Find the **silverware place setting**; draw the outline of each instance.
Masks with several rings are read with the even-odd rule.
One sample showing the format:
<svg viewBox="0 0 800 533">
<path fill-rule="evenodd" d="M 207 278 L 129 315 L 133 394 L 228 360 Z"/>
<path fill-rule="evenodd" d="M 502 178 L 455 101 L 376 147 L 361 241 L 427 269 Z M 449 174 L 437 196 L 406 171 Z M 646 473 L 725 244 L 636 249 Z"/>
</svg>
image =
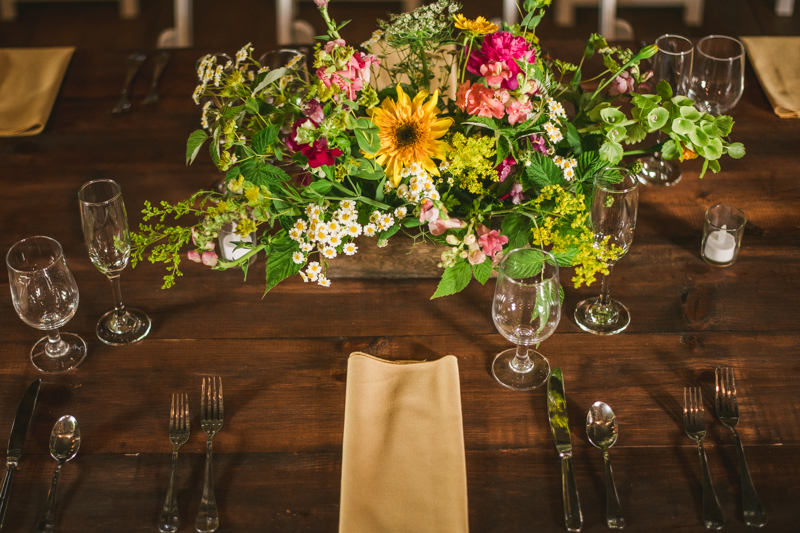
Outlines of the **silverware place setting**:
<svg viewBox="0 0 800 533">
<path fill-rule="evenodd" d="M 133 81 L 144 63 L 146 56 L 142 53 L 132 53 L 128 58 L 128 68 L 120 99 L 114 108 L 109 112 L 113 114 L 120 114 L 129 111 L 131 106 L 129 95 L 130 88 Z"/>
</svg>

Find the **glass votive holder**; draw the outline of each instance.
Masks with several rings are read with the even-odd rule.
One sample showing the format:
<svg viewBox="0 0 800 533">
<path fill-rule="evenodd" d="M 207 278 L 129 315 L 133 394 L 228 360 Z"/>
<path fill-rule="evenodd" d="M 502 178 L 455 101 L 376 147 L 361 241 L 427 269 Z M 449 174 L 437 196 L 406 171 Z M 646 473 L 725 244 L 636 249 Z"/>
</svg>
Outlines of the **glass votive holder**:
<svg viewBox="0 0 800 533">
<path fill-rule="evenodd" d="M 251 251 L 256 246 L 256 233 L 254 232 L 247 237 L 242 237 L 235 233 L 235 226 L 232 222 L 219 229 L 218 236 L 220 257 L 225 261 L 234 261 L 239 259 Z M 252 255 L 249 260 L 250 265 L 255 261 L 256 256 Z"/>
<path fill-rule="evenodd" d="M 709 208 L 705 214 L 703 238 L 701 248 L 701 256 L 708 263 L 715 266 L 729 266 L 736 261 L 747 219 L 743 212 L 736 207 L 720 204 Z"/>
</svg>

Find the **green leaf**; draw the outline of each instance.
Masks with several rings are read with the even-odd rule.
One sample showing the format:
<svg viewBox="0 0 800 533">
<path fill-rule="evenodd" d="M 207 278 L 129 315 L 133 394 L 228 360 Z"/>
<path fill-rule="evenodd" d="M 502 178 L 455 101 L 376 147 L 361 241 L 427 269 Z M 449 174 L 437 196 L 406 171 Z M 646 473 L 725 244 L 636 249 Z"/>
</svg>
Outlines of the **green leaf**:
<svg viewBox="0 0 800 533">
<path fill-rule="evenodd" d="M 671 100 L 673 96 L 673 92 L 672 88 L 666 80 L 662 80 L 657 83 L 656 89 L 659 96 L 664 100 Z"/>
<path fill-rule="evenodd" d="M 731 158 L 738 159 L 742 158 L 745 154 L 745 148 L 742 143 L 736 142 L 737 143 L 732 143 L 727 146 L 727 153 Z"/>
<path fill-rule="evenodd" d="M 243 161 L 240 166 L 245 179 L 256 185 L 262 185 L 277 184 L 281 182 L 289 180 L 290 176 L 286 172 L 279 168 L 269 164 L 258 161 L 255 157 Z"/>
<path fill-rule="evenodd" d="M 658 130 L 665 126 L 669 118 L 669 112 L 665 109 L 661 107 L 656 107 L 649 111 L 644 116 L 646 122 L 648 131 L 651 132 Z"/>
<path fill-rule="evenodd" d="M 616 164 L 622 159 L 624 152 L 623 147 L 618 143 L 612 141 L 608 141 L 601 146 L 599 151 L 602 159 L 612 164 Z"/>
<path fill-rule="evenodd" d="M 229 169 L 226 174 L 225 179 L 226 184 L 231 181 L 237 179 L 241 173 L 241 172 L 238 166 Z"/>
<path fill-rule="evenodd" d="M 706 159 L 713 160 L 719 159 L 722 155 L 723 151 L 722 141 L 718 138 L 713 138 L 715 139 L 711 139 L 707 146 L 703 147 L 704 152 L 704 156 Z"/>
<path fill-rule="evenodd" d="M 626 118 L 624 114 L 616 108 L 605 108 L 600 111 L 600 117 L 607 123 L 612 124 L 616 124 L 625 120 Z"/>
<path fill-rule="evenodd" d="M 682 117 L 693 122 L 697 122 L 702 116 L 700 112 L 695 108 L 691 106 L 683 106 L 679 108 L 679 112 Z"/>
<path fill-rule="evenodd" d="M 621 126 L 615 126 L 607 132 L 607 138 L 613 142 L 617 143 L 621 143 L 625 139 L 627 135 L 627 129 Z"/>
<path fill-rule="evenodd" d="M 251 97 L 246 100 L 245 104 L 245 108 L 247 112 L 254 115 L 259 113 L 260 107 L 259 101 L 256 99 Z"/>
<path fill-rule="evenodd" d="M 566 129 L 566 133 L 565 137 L 573 152 L 576 157 L 582 153 L 582 147 L 581 143 L 582 139 L 576 127 L 572 123 L 568 123 Z"/>
<path fill-rule="evenodd" d="M 371 129 L 358 129 L 354 130 L 357 142 L 361 150 L 370 154 L 375 154 L 381 149 L 381 142 L 378 134 L 380 130 L 376 127 Z"/>
<path fill-rule="evenodd" d="M 186 159 L 187 165 L 193 162 L 203 144 L 208 138 L 208 136 L 204 130 L 200 129 L 191 133 L 187 141 Z"/>
<path fill-rule="evenodd" d="M 698 179 L 702 179 L 709 166 L 709 160 L 705 158 Z"/>
<path fill-rule="evenodd" d="M 255 134 L 252 139 L 252 146 L 254 151 L 258 154 L 262 155 L 266 154 L 268 148 L 274 144 L 277 139 L 278 134 L 280 130 L 280 124 L 271 124 L 271 125 Z"/>
<path fill-rule="evenodd" d="M 557 262 L 560 267 L 568 267 L 572 265 L 578 252 L 578 248 L 574 249 L 570 249 L 565 252 L 553 253 L 553 255 Z"/>
<path fill-rule="evenodd" d="M 309 187 L 316 192 L 322 195 L 326 194 L 332 189 L 333 183 L 327 180 L 322 179 L 318 179 L 310 184 Z"/>
<path fill-rule="evenodd" d="M 495 122 L 491 119 L 487 117 L 472 116 L 466 121 L 462 123 L 464 124 L 471 125 L 488 128 L 493 131 L 497 131 L 498 127 Z"/>
<path fill-rule="evenodd" d="M 521 250 L 510 256 L 503 262 L 503 274 L 506 276 L 515 280 L 521 280 L 535 276 L 542 272 L 544 261 L 544 256 L 541 251 L 531 248 Z"/>
<path fill-rule="evenodd" d="M 595 175 L 599 169 L 605 167 L 607 163 L 601 160 L 598 151 L 587 151 L 577 158 L 578 163 L 577 168 L 577 176 L 583 180 L 593 180 Z"/>
<path fill-rule="evenodd" d="M 222 111 L 221 116 L 226 119 L 232 119 L 235 117 L 245 109 L 244 105 L 239 106 L 235 106 L 227 108 Z"/>
<path fill-rule="evenodd" d="M 680 158 L 681 152 L 680 148 L 675 141 L 670 139 L 665 142 L 662 146 L 661 151 L 662 157 L 667 160 L 675 160 Z"/>
<path fill-rule="evenodd" d="M 473 266 L 473 275 L 477 281 L 484 285 L 490 279 L 492 272 L 492 260 L 488 257 L 481 263 Z"/>
<path fill-rule="evenodd" d="M 506 236 L 509 240 L 508 245 L 509 249 L 514 249 L 523 247 L 530 242 L 531 234 L 531 230 L 533 226 L 533 221 L 527 216 L 516 213 L 511 213 L 503 218 L 501 226 L 501 234 Z"/>
<path fill-rule="evenodd" d="M 714 129 L 718 132 L 718 136 L 723 137 L 728 136 L 732 129 L 734 122 L 730 116 L 722 115 L 715 118 L 714 123 Z"/>
<path fill-rule="evenodd" d="M 591 120 L 596 121 L 602 120 L 600 114 L 602 110 L 610 108 L 611 104 L 608 102 L 601 102 L 587 113 Z"/>
<path fill-rule="evenodd" d="M 639 124 L 633 124 L 626 127 L 626 133 L 627 137 L 625 140 L 625 144 L 633 144 L 638 143 L 644 140 L 647 134 L 645 127 Z"/>
<path fill-rule="evenodd" d="M 682 135 L 687 135 L 691 132 L 695 130 L 695 126 L 691 121 L 684 118 L 676 118 L 672 123 L 672 130 L 676 133 Z"/>
<path fill-rule="evenodd" d="M 263 90 L 269 85 L 277 80 L 286 73 L 287 69 L 283 67 L 271 71 L 267 73 L 267 74 L 261 82 L 252 92 L 252 94 L 256 94 Z"/>
<path fill-rule="evenodd" d="M 407 218 L 403 219 L 401 223 L 404 227 L 410 228 L 415 227 L 422 225 L 422 224 L 418 218 L 412 216 Z"/>
<path fill-rule="evenodd" d="M 301 270 L 303 265 L 294 263 L 292 259 L 292 254 L 299 249 L 299 243 L 292 241 L 279 244 L 274 243 L 267 259 L 266 274 L 266 285 L 265 294 L 276 285 L 288 277 L 297 273 Z"/>
<path fill-rule="evenodd" d="M 549 158 L 539 153 L 534 153 L 531 158 L 531 165 L 526 166 L 526 174 L 523 178 L 523 187 L 527 189 L 535 184 L 541 187 L 549 185 L 560 185 L 564 183 L 562 170 Z M 524 179 L 526 175 L 528 179 Z"/>
<path fill-rule="evenodd" d="M 470 264 L 464 259 L 460 259 L 454 266 L 445 268 L 442 278 L 436 290 L 431 299 L 437 298 L 457 293 L 466 288 L 472 278 L 472 269 Z"/>
<path fill-rule="evenodd" d="M 721 169 L 720 164 L 718 160 L 712 160 L 714 161 L 709 161 L 709 169 L 714 173 L 718 173 Z"/>
<path fill-rule="evenodd" d="M 697 128 L 690 132 L 688 136 L 692 143 L 696 146 L 705 147 L 709 142 L 709 138 L 701 129 Z"/>
<path fill-rule="evenodd" d="M 677 106 L 693 106 L 695 101 L 685 96 L 679 95 L 672 98 L 671 102 Z"/>
</svg>

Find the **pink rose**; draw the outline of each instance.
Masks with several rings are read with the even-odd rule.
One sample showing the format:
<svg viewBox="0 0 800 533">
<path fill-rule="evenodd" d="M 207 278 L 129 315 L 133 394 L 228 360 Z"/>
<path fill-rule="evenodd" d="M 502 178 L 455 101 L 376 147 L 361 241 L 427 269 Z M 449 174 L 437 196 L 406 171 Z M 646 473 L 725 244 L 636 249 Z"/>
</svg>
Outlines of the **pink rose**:
<svg viewBox="0 0 800 533">
<path fill-rule="evenodd" d="M 497 63 L 503 63 L 509 72 L 508 78 L 501 79 L 500 87 L 514 91 L 519 87 L 518 75 L 523 71 L 516 62 L 517 59 L 531 64 L 535 63 L 535 53 L 523 37 L 516 37 L 508 32 L 496 32 L 496 33 L 485 36 L 481 48 L 472 52 L 468 60 L 467 70 L 476 75 L 483 75 L 480 68 L 485 65 L 491 72 L 497 72 Z M 501 72 L 505 69 L 501 68 Z"/>
<path fill-rule="evenodd" d="M 502 246 L 508 242 L 508 237 L 499 235 L 498 230 L 486 231 L 489 229 L 484 226 L 478 226 L 479 242 L 486 256 L 492 257 L 497 253 L 502 251 Z"/>
<path fill-rule="evenodd" d="M 207 266 L 214 267 L 218 261 L 218 257 L 216 253 L 212 251 L 207 251 L 202 253 L 202 263 Z"/>
<path fill-rule="evenodd" d="M 201 262 L 201 257 L 199 252 L 195 250 L 192 250 L 187 253 L 187 258 L 192 261 L 199 263 Z"/>
</svg>

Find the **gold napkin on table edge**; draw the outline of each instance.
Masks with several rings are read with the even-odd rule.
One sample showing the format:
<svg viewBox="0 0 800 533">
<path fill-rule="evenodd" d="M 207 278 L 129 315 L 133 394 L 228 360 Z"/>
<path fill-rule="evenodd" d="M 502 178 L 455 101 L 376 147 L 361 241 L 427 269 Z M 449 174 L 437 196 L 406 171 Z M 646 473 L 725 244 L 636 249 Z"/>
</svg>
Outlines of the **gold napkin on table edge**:
<svg viewBox="0 0 800 533">
<path fill-rule="evenodd" d="M 413 361 L 390 362 L 359 352 L 353 352 L 348 361 L 342 465 L 342 477 L 339 533 L 468 533 L 467 483 L 457 359 L 452 354 L 434 361 L 417 362 Z"/>
<path fill-rule="evenodd" d="M 70 46 L 56 48 L 10 48 L 0 49 L 0 137 L 27 136 L 39 134 L 44 128 L 47 122 L 75 48 Z"/>
<path fill-rule="evenodd" d="M 782 118 L 800 118 L 800 37 L 740 37 L 747 49 L 747 53 L 753 66 L 760 83 L 770 102 L 776 115 Z"/>
</svg>

